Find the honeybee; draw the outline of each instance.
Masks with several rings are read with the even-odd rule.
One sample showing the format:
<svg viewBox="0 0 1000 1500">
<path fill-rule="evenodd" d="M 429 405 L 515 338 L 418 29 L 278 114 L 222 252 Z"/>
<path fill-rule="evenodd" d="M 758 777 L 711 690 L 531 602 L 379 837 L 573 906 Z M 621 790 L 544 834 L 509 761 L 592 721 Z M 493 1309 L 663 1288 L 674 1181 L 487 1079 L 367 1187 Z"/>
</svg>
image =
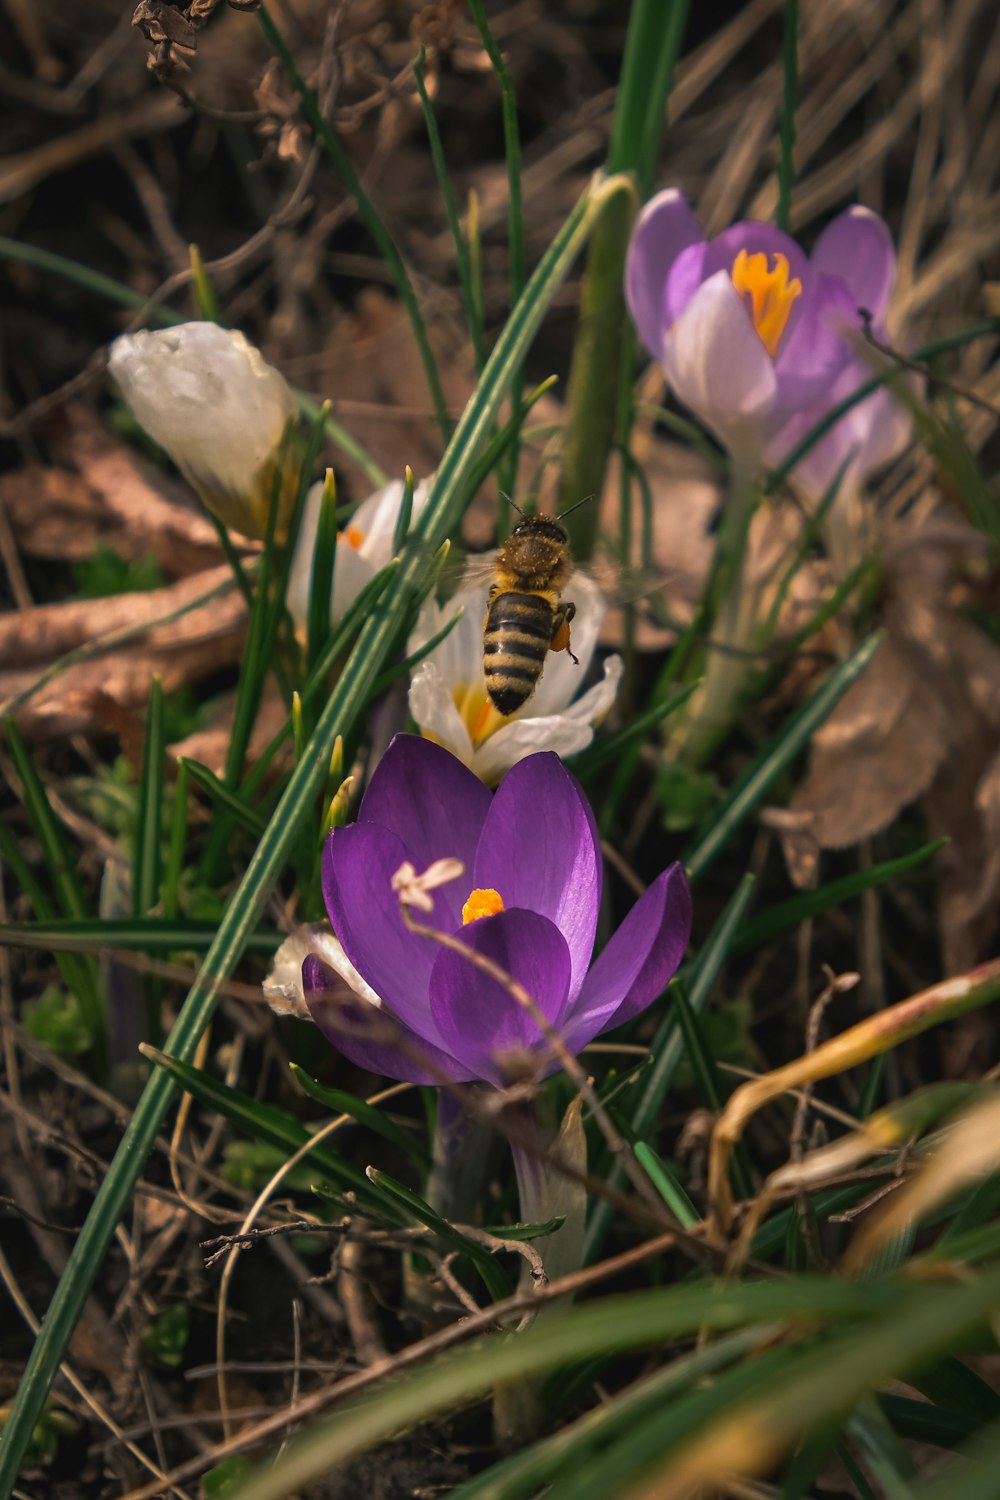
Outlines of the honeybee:
<svg viewBox="0 0 1000 1500">
<path fill-rule="evenodd" d="M 531 697 L 540 679 L 548 652 L 565 650 L 576 664 L 579 659 L 572 653 L 570 627 L 576 611 L 574 603 L 560 598 L 574 570 L 568 534 L 560 522 L 564 518 L 525 514 L 514 506 L 521 518 L 496 556 L 483 627 L 484 675 L 488 696 L 500 714 L 509 717 Z"/>
</svg>

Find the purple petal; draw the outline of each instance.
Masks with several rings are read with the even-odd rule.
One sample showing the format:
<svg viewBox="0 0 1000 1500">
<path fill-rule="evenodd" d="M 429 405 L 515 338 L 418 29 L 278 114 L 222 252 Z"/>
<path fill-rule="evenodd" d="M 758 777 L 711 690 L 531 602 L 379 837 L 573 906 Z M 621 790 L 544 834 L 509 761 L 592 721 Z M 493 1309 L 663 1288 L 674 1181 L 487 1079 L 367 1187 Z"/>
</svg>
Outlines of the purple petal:
<svg viewBox="0 0 1000 1500">
<path fill-rule="evenodd" d="M 332 831 L 323 854 L 323 889 L 330 920 L 349 960 L 391 1011 L 423 1036 L 429 1031 L 428 986 L 438 946 L 433 940 L 407 931 L 390 880 L 403 862 L 412 859 L 412 853 L 394 833 L 376 824 L 359 823 Z M 423 924 L 451 932 L 455 920 L 440 898 L 445 887 L 434 891 L 435 907 L 432 914 L 420 914 Z"/>
<path fill-rule="evenodd" d="M 665 332 L 671 328 L 683 312 L 700 285 L 706 278 L 704 268 L 708 245 L 703 241 L 690 246 L 679 254 L 669 272 L 664 292 L 662 312 L 662 321 Z"/>
<path fill-rule="evenodd" d="M 590 805 L 578 784 L 554 752 L 539 752 L 520 761 L 507 774 L 494 797 L 484 825 L 475 860 L 473 886 L 498 890 L 507 908 L 522 908 L 548 918 L 565 938 L 571 961 L 570 993 L 575 996 L 582 984 L 592 952 L 600 906 L 603 870 L 599 839 Z"/>
<path fill-rule="evenodd" d="M 625 1022 L 646 1008 L 664 989 L 682 960 L 690 936 L 692 912 L 691 893 L 682 864 L 674 862 L 650 886 L 618 928 L 591 969 L 563 1032 L 568 1046 L 575 1053 L 601 1032 Z"/>
<path fill-rule="evenodd" d="M 862 206 L 854 206 L 834 219 L 818 238 L 811 257 L 814 268 L 840 279 L 847 288 L 855 308 L 866 308 L 876 321 L 883 320 L 896 278 L 896 257 L 891 235 L 885 223 L 877 214 Z"/>
<path fill-rule="evenodd" d="M 789 262 L 789 278 L 798 277 L 806 288 L 810 270 L 808 258 L 793 238 L 773 225 L 758 221 L 744 221 L 734 224 L 711 240 L 708 244 L 704 262 L 703 273 L 705 280 L 722 269 L 731 274 L 733 264 L 741 250 L 745 250 L 751 255 L 761 252 L 767 255 L 769 267 L 773 266 L 772 257 L 776 254 L 783 254 Z"/>
<path fill-rule="evenodd" d="M 503 1055 L 545 1051 L 548 1045 L 537 1023 L 501 983 L 484 973 L 465 955 L 445 949 L 438 955 L 431 978 L 431 1010 L 444 1046 L 458 1061 L 479 1077 L 500 1086 L 509 1081 L 505 1074 Z M 497 915 L 472 922 L 455 934 L 463 944 L 495 962 L 527 991 L 551 1025 L 558 1028 L 567 1006 L 571 959 L 563 936 L 547 918 L 532 911 L 509 909 Z M 548 1071 L 559 1065 L 553 1061 Z"/>
<path fill-rule="evenodd" d="M 467 871 L 471 871 L 482 826 L 492 797 L 481 781 L 450 752 L 420 736 L 400 734 L 393 739 L 374 772 L 359 809 L 358 822 L 380 824 L 396 833 L 406 846 L 419 873 L 438 858 L 452 856 L 462 860 Z M 460 922 L 460 907 L 465 895 L 458 892 L 460 881 L 435 893 L 452 912 L 452 927 Z"/>
<path fill-rule="evenodd" d="M 895 457 L 909 439 L 913 421 L 907 408 L 883 387 L 852 408 L 812 448 L 798 463 L 793 472 L 793 479 L 818 500 L 824 495 L 845 464 L 860 483 L 869 472 Z M 790 418 L 769 445 L 766 456 L 769 463 L 781 462 L 833 407 L 871 379 L 873 371 L 863 360 L 855 357 L 847 365 L 824 396 Z"/>
<path fill-rule="evenodd" d="M 840 279 L 823 274 L 808 274 L 805 291 L 793 307 L 786 330 L 779 345 L 775 368 L 778 381 L 778 407 L 789 411 L 796 410 L 827 392 L 851 357 L 851 344 L 845 335 L 858 326 L 853 300 Z"/>
<path fill-rule="evenodd" d="M 754 328 L 748 308 L 744 305 L 727 272 L 721 271 L 700 286 L 664 343 L 663 366 L 675 395 L 707 424 L 731 451 L 755 452 L 775 399 L 777 385 L 773 362 Z"/>
<path fill-rule="evenodd" d="M 433 1085 L 445 1080 L 456 1082 L 469 1081 L 472 1075 L 462 1068 L 445 1052 L 403 1025 L 397 1018 L 363 1000 L 353 998 L 344 982 L 315 955 L 308 955 L 303 963 L 302 976 L 307 1004 L 314 1021 L 330 1042 L 354 1064 L 376 1074 L 418 1084 Z"/>
<path fill-rule="evenodd" d="M 664 321 L 664 290 L 672 267 L 679 254 L 690 246 L 703 242 L 703 235 L 695 215 L 679 191 L 672 189 L 657 194 L 645 206 L 639 216 L 632 234 L 626 264 L 625 289 L 630 312 L 640 337 L 655 360 L 661 360 L 663 338 L 670 320 Z"/>
</svg>

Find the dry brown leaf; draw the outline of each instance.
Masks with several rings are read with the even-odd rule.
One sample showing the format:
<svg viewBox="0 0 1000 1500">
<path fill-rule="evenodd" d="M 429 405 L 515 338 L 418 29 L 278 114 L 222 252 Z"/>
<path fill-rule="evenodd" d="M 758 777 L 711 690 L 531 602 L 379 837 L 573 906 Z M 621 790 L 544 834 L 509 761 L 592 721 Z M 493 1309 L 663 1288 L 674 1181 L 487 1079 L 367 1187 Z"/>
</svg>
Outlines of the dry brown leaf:
<svg viewBox="0 0 1000 1500">
<path fill-rule="evenodd" d="M 920 799 L 931 835 L 951 841 L 939 856 L 939 921 L 948 972 L 971 967 L 982 955 L 995 926 L 1000 902 L 1000 757 L 996 748 L 1000 723 L 1000 648 L 958 612 L 964 602 L 963 572 L 986 551 L 983 535 L 962 523 L 932 521 L 921 526 L 900 527 L 885 539 L 887 641 L 813 740 L 809 772 L 791 800 L 790 810 L 808 819 L 807 829 L 817 848 L 844 848 L 881 831 L 909 804 Z M 802 856 L 802 827 L 783 837 L 789 872 L 797 884 L 809 883 L 815 870 Z"/>
<path fill-rule="evenodd" d="M 790 801 L 792 811 L 812 816 L 807 828 L 821 848 L 845 848 L 882 830 L 898 813 L 928 788 L 948 752 L 949 740 L 944 716 L 933 689 L 915 672 L 908 657 L 889 638 L 866 671 L 849 690 L 814 740 L 809 772 Z"/>
<path fill-rule="evenodd" d="M 103 504 L 117 533 L 113 544 L 129 559 L 151 552 L 173 577 L 195 573 L 221 562 L 221 549 L 214 526 L 202 513 L 166 497 L 149 467 L 131 450 L 107 431 L 88 408 L 78 404 L 67 409 L 52 442 L 63 461 L 72 465 Z M 254 545 L 236 535 L 234 541 L 249 548 Z"/>
<path fill-rule="evenodd" d="M 108 637 L 106 650 L 59 673 L 16 710 L 17 722 L 26 735 L 37 739 L 109 726 L 109 704 L 139 708 L 147 703 L 152 675 L 159 674 L 168 693 L 239 661 L 245 636 L 246 608 L 242 596 L 232 587 L 199 605 L 194 602 L 228 582 L 228 569 L 221 566 L 150 592 L 44 606 L 0 617 L 0 703 L 6 704 L 36 685 L 41 674 L 61 657 L 83 645 Z M 159 622 L 192 604 L 189 612 L 164 624 Z"/>
<path fill-rule="evenodd" d="M 390 478 L 401 477 L 408 463 L 419 478 L 433 473 L 444 449 L 409 319 L 398 303 L 376 288 L 366 288 L 359 296 L 352 312 L 339 320 L 331 337 L 319 386 L 334 405 L 334 415 L 339 417 Z M 471 365 L 460 341 L 449 329 L 430 321 L 428 331 L 438 362 L 446 401 L 452 413 L 460 414 L 474 386 Z M 353 495 L 365 496 L 371 487 L 364 474 L 348 461 L 344 463 Z"/>
<path fill-rule="evenodd" d="M 23 468 L 0 476 L 0 505 L 6 513 L 12 535 L 23 552 L 36 557 L 69 561 L 90 558 L 98 544 L 104 543 L 122 551 L 123 540 L 108 509 L 80 476 L 66 469 L 46 467 L 40 464 L 28 464 Z"/>
<path fill-rule="evenodd" d="M 220 776 L 223 774 L 230 740 L 235 694 L 228 694 L 219 704 L 210 724 L 168 747 L 174 760 L 184 757 L 198 761 Z M 288 715 L 284 700 L 270 676 L 266 682 L 260 706 L 247 751 L 247 764 L 252 765 L 261 755 L 285 721 Z M 279 755 L 273 764 L 273 770 L 276 774 L 286 765 Z"/>
</svg>

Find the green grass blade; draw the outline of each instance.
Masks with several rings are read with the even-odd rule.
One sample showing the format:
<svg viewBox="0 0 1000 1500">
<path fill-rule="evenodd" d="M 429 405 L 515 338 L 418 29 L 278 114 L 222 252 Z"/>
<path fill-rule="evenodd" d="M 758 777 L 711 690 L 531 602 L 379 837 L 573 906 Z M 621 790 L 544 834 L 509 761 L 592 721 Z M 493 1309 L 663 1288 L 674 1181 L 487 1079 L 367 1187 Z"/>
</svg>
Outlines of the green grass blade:
<svg viewBox="0 0 1000 1500">
<path fill-rule="evenodd" d="M 508 247 L 510 296 L 511 306 L 515 305 L 523 290 L 525 282 L 525 246 L 521 184 L 521 155 L 516 92 L 511 74 L 489 26 L 482 0 L 469 0 L 470 10 L 500 87 L 505 158 L 508 189 Z M 513 489 L 518 470 L 519 428 L 516 428 L 504 461 L 504 468 L 500 478 L 500 488 L 509 491 Z M 515 375 L 511 389 L 511 406 L 516 411 L 521 403 L 523 371 L 519 368 Z"/>
<path fill-rule="evenodd" d="M 16 261 L 47 273 L 56 275 L 116 304 L 134 310 L 145 307 L 148 299 L 140 293 L 108 276 L 61 255 L 0 235 L 0 259 Z M 150 314 L 152 320 L 168 326 L 187 321 L 186 316 L 158 304 Z"/>
<path fill-rule="evenodd" d="M 598 741 L 579 755 L 574 765 L 574 772 L 582 781 L 607 764 L 618 761 L 621 755 L 643 739 L 665 719 L 678 710 L 695 691 L 699 684 L 693 682 L 634 718 L 628 724 L 605 739 Z"/>
<path fill-rule="evenodd" d="M 464 611 L 460 608 L 447 623 L 417 650 L 399 662 L 388 668 L 377 678 L 372 690 L 372 698 L 377 697 L 401 677 L 411 673 L 423 660 L 427 658 L 454 629 L 462 617 Z"/>
<path fill-rule="evenodd" d="M 755 1329 L 728 1335 L 698 1350 L 680 1356 L 663 1369 L 618 1394 L 558 1432 L 534 1444 L 525 1451 L 503 1460 L 451 1493 L 449 1500 L 520 1500 L 557 1478 L 578 1445 L 607 1441 L 652 1410 L 660 1410 L 670 1398 L 753 1350 L 761 1339 Z"/>
<path fill-rule="evenodd" d="M 692 1007 L 682 984 L 674 980 L 670 991 L 683 1038 L 685 1053 L 693 1072 L 696 1086 L 705 1105 L 716 1115 L 722 1111 L 725 1095 L 718 1070 L 702 1029 L 698 1012 Z M 750 1199 L 753 1195 L 753 1179 L 745 1148 L 742 1141 L 737 1144 L 732 1157 L 731 1172 L 735 1192 L 740 1199 Z"/>
<path fill-rule="evenodd" d="M 899 1284 L 851 1284 L 831 1278 L 802 1278 L 780 1283 L 679 1286 L 657 1291 L 605 1297 L 595 1303 L 544 1319 L 520 1336 L 501 1341 L 492 1335 L 426 1363 L 419 1378 L 396 1381 L 313 1425 L 294 1438 L 276 1464 L 255 1471 L 240 1493 L 240 1500 L 279 1500 L 341 1465 L 385 1437 L 457 1405 L 464 1405 L 498 1386 L 534 1377 L 588 1358 L 654 1345 L 703 1329 L 729 1330 L 753 1323 L 810 1317 L 829 1322 L 852 1320 L 852 1340 L 859 1320 L 876 1321 L 884 1345 L 884 1323 L 894 1311 L 908 1352 L 922 1353 L 938 1337 L 953 1339 L 982 1320 L 1000 1289 L 1000 1273 L 995 1272 L 973 1287 L 942 1290 L 930 1333 L 924 1292 L 902 1297 Z M 895 1363 L 883 1348 L 879 1367 Z"/>
<path fill-rule="evenodd" d="M 321 110 L 315 93 L 305 81 L 290 49 L 265 8 L 260 6 L 258 17 L 268 41 L 300 98 L 305 115 L 350 196 L 354 198 L 360 216 L 376 244 L 380 255 L 391 275 L 401 301 L 409 317 L 442 436 L 447 439 L 452 428 L 437 366 L 412 284 L 399 250 L 368 195 L 354 167 Z"/>
<path fill-rule="evenodd" d="M 226 1119 L 237 1129 L 248 1136 L 279 1148 L 291 1155 L 312 1139 L 313 1133 L 291 1114 L 254 1098 L 214 1077 L 205 1070 L 172 1058 L 152 1047 L 143 1046 L 142 1053 L 168 1074 L 201 1104 Z M 337 1189 L 357 1192 L 362 1203 L 372 1198 L 371 1187 L 364 1173 L 336 1153 L 324 1142 L 309 1151 L 308 1164 L 327 1177 Z"/>
<path fill-rule="evenodd" d="M 184 867 L 187 829 L 189 772 L 183 758 L 178 761 L 168 843 L 167 856 L 162 885 L 164 915 L 171 920 L 177 917 L 181 878 Z"/>
<path fill-rule="evenodd" d="M 432 104 L 426 89 L 424 74 L 424 49 L 422 48 L 412 67 L 422 107 L 432 161 L 454 247 L 457 272 L 477 371 L 482 369 L 485 359 L 485 337 L 480 306 L 475 294 L 467 242 L 461 227 L 457 205 Z"/>
<path fill-rule="evenodd" d="M 154 675 L 151 685 L 139 788 L 137 827 L 132 876 L 132 913 L 135 918 L 144 917 L 156 906 L 160 898 L 162 871 L 162 841 L 165 744 L 164 707 L 162 680 Z M 143 986 L 146 1021 L 146 1039 L 157 1045 L 161 1039 L 162 986 L 157 979 L 148 976 Z"/>
<path fill-rule="evenodd" d="M 22 784 L 25 808 L 39 842 L 58 910 L 69 918 L 84 919 L 87 913 L 82 890 L 76 875 L 75 858 L 65 838 L 62 826 L 52 808 L 44 785 L 36 769 L 30 752 L 14 721 L 5 720 L 6 737 L 14 765 Z M 61 966 L 62 975 L 78 1000 L 88 1031 L 93 1039 L 95 1068 L 102 1074 L 105 1066 L 105 1015 L 97 967 L 89 958 L 82 958 Z M 45 911 L 39 904 L 40 887 L 33 878 L 24 887 L 38 915 L 44 917 Z M 10 839 L 0 845 L 13 869 L 26 873 L 24 860 L 11 858 Z"/>
<path fill-rule="evenodd" d="M 139 790 L 137 828 L 132 880 L 133 892 L 133 915 L 137 918 L 147 915 L 159 901 L 162 872 L 162 824 L 165 745 L 164 726 L 164 706 L 162 680 L 154 675 L 150 693 Z"/>
<path fill-rule="evenodd" d="M 28 899 L 39 921 L 35 923 L 13 924 L 26 932 L 45 931 L 46 927 L 58 921 L 52 901 L 38 881 L 5 822 L 0 821 L 0 858 L 8 866 L 20 889 Z M 86 1011 L 86 999 L 90 994 L 91 979 L 86 960 L 77 957 L 75 946 L 61 950 L 53 945 L 57 967 L 67 988 L 80 1002 L 90 1035 L 103 1047 L 105 1029 L 103 1004 L 91 1014 Z M 43 939 L 38 945 L 33 941 L 18 945 L 45 948 L 49 946 Z M 100 925 L 95 919 L 87 923 L 88 928 Z M 0 928 L 3 933 L 11 932 L 12 925 Z"/>
<path fill-rule="evenodd" d="M 105 947 L 153 954 L 173 952 L 207 952 L 218 929 L 218 923 L 188 919 L 181 920 L 151 917 L 111 922 L 97 918 L 78 920 L 53 918 L 50 905 L 47 914 L 38 922 L 0 924 L 0 944 L 15 947 L 70 953 L 98 952 Z M 271 956 L 284 941 L 286 934 L 279 931 L 260 931 L 247 934 L 244 951 Z M 5 830 L 0 824 L 0 850 L 7 858 L 7 850 L 1 846 Z"/>
<path fill-rule="evenodd" d="M 511 1295 L 512 1289 L 509 1278 L 491 1253 L 438 1215 L 424 1199 L 383 1171 L 370 1167 L 367 1174 L 369 1179 L 413 1221 L 427 1226 L 443 1241 L 468 1256 L 478 1271 L 493 1301 L 500 1301 Z"/>
<path fill-rule="evenodd" d="M 360 443 L 326 411 L 324 416 L 324 407 L 299 391 L 295 390 L 296 399 L 305 418 L 314 423 L 322 418 L 325 433 L 344 455 L 358 466 L 375 490 L 384 488 L 388 482 L 388 476 Z"/>
<path fill-rule="evenodd" d="M 266 825 L 265 820 L 246 803 L 240 795 L 232 790 L 208 767 L 190 757 L 183 757 L 181 761 L 191 781 L 203 791 L 217 807 L 224 808 L 231 816 L 233 821 L 256 837 L 260 837 Z"/>
<path fill-rule="evenodd" d="M 700 1221 L 700 1216 L 670 1167 L 651 1146 L 644 1142 L 638 1142 L 634 1148 L 636 1156 L 665 1201 L 683 1227 L 690 1229 Z"/>
<path fill-rule="evenodd" d="M 338 536 L 336 481 L 333 469 L 328 468 L 324 479 L 311 573 L 307 620 L 307 667 L 312 671 L 331 633 L 331 606 Z"/>
<path fill-rule="evenodd" d="M 876 888 L 923 864 L 948 843 L 947 838 L 940 838 L 896 859 L 842 877 L 814 890 L 804 891 L 787 901 L 776 904 L 744 925 L 735 936 L 731 951 L 735 955 L 754 949 L 784 932 L 799 926 L 805 920 L 837 906 L 869 889 Z"/>
<path fill-rule="evenodd" d="M 335 1112 L 349 1115 L 361 1125 L 394 1145 L 422 1167 L 428 1165 L 428 1154 L 418 1137 L 397 1125 L 379 1109 L 345 1091 L 321 1085 L 296 1063 L 292 1062 L 289 1066 L 297 1084 L 308 1097 Z"/>
<path fill-rule="evenodd" d="M 787 480 L 803 457 L 855 406 L 883 386 L 898 378 L 899 370 L 891 364 L 887 369 L 874 376 L 832 408 L 768 477 L 764 487 L 765 496 L 775 494 Z M 918 349 L 909 357 L 911 362 L 926 363 L 945 353 L 961 348 L 982 338 L 996 338 L 1000 332 L 1000 318 L 990 318 L 932 341 Z"/>
<path fill-rule="evenodd" d="M 693 881 L 698 878 L 726 844 L 732 834 L 755 807 L 775 778 L 804 746 L 815 731 L 826 719 L 847 690 L 866 668 L 881 644 L 883 636 L 877 632 L 855 652 L 853 656 L 834 670 L 826 681 L 789 721 L 765 752 L 738 780 L 685 862 Z"/>
<path fill-rule="evenodd" d="M 630 1125 L 635 1138 L 641 1139 L 649 1135 L 660 1113 L 675 1071 L 683 1056 L 684 1044 L 678 1018 L 672 1009 L 668 1009 L 659 1027 L 650 1049 L 654 1062 L 631 1114 Z M 742 920 L 754 889 L 754 876 L 746 874 L 715 925 L 688 976 L 688 1004 L 696 1014 L 701 1014 L 724 962 L 729 955 L 735 934 Z M 586 1262 L 591 1263 L 597 1258 L 611 1222 L 612 1209 L 605 1199 L 594 1205 L 588 1222 L 586 1245 Z M 623 1178 L 617 1168 L 610 1178 L 611 1186 L 619 1186 Z"/>
<path fill-rule="evenodd" d="M 626 318 L 623 285 L 625 258 L 637 200 L 610 205 L 595 233 L 589 252 L 581 297 L 581 316 L 567 388 L 568 423 L 565 436 L 557 509 L 563 511 L 586 494 L 601 494 L 611 445 L 627 446 L 631 423 L 635 338 Z M 640 197 L 646 195 L 653 180 L 675 63 L 680 51 L 690 0 L 635 0 L 631 5 L 606 170 L 636 174 Z M 598 507 L 584 506 L 568 520 L 574 556 L 586 561 L 593 553 Z"/>
<path fill-rule="evenodd" d="M 297 836 L 324 785 L 336 736 L 345 734 L 368 699 L 370 687 L 402 625 L 424 573 L 421 551 L 410 549 L 380 607 L 365 620 L 352 651 L 240 883 L 232 895 L 197 980 L 187 996 L 164 1048 L 170 1055 L 189 1061 L 214 1010 L 219 988 L 235 967 Z M 97 1271 L 176 1090 L 168 1074 L 159 1069 L 147 1085 L 72 1250 L 28 1362 L 0 1438 L 0 1496 L 13 1488 L 23 1455 Z M 585 193 L 550 244 L 495 345 L 479 383 L 442 458 L 418 529 L 426 542 L 439 547 L 459 522 L 466 484 L 479 449 L 556 291 L 585 242 L 605 198 L 624 189 L 619 179 L 601 179 Z"/>
</svg>

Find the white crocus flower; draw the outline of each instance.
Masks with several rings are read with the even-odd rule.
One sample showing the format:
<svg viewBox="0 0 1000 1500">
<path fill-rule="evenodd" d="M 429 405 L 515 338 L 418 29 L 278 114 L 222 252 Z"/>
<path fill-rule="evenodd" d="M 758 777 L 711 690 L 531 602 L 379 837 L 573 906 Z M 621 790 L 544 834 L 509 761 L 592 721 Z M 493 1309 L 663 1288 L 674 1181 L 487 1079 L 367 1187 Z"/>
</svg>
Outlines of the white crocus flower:
<svg viewBox="0 0 1000 1500">
<path fill-rule="evenodd" d="M 331 612 L 331 624 L 340 620 L 368 582 L 389 562 L 393 554 L 393 541 L 404 490 L 403 481 L 395 481 L 369 497 L 358 506 L 344 530 L 339 533 L 335 557 Z M 309 491 L 297 539 L 286 596 L 287 606 L 297 625 L 304 630 L 307 624 L 315 546 L 320 517 L 323 483 L 318 481 Z M 423 480 L 414 488 L 411 525 L 416 522 L 429 496 L 430 480 Z"/>
<path fill-rule="evenodd" d="M 354 968 L 328 924 L 298 928 L 287 937 L 276 951 L 270 971 L 262 986 L 265 1000 L 278 1015 L 290 1015 L 302 1020 L 313 1020 L 305 999 L 302 975 L 303 962 L 310 953 L 317 955 L 342 978 L 347 987 L 359 998 L 381 1008 L 382 1000 Z"/>
<path fill-rule="evenodd" d="M 483 622 L 486 609 L 488 584 L 465 582 L 444 606 L 426 602 L 407 647 L 412 655 L 462 610 L 458 623 L 414 673 L 409 694 L 409 710 L 423 734 L 446 747 L 467 764 L 483 781 L 493 785 L 515 762 L 536 751 L 551 750 L 564 757 L 579 752 L 592 742 L 594 725 L 602 719 L 615 700 L 623 669 L 622 659 L 616 655 L 605 660 L 603 679 L 575 700 L 593 655 L 606 606 L 598 585 L 583 573 L 574 574 L 565 596 L 577 605 L 572 626 L 572 648 L 580 663 L 576 665 L 567 652 L 548 653 L 540 682 L 531 698 L 510 717 L 502 717 L 487 697 L 483 668 Z"/>
<path fill-rule="evenodd" d="M 135 419 L 171 457 L 213 514 L 227 525 L 251 537 L 265 537 L 276 471 L 281 462 L 282 484 L 276 531 L 282 537 L 298 491 L 301 456 L 294 438 L 285 445 L 285 432 L 297 419 L 297 401 L 284 378 L 241 333 L 209 322 L 193 322 L 158 331 L 143 331 L 118 337 L 110 348 L 109 369 Z"/>
</svg>

